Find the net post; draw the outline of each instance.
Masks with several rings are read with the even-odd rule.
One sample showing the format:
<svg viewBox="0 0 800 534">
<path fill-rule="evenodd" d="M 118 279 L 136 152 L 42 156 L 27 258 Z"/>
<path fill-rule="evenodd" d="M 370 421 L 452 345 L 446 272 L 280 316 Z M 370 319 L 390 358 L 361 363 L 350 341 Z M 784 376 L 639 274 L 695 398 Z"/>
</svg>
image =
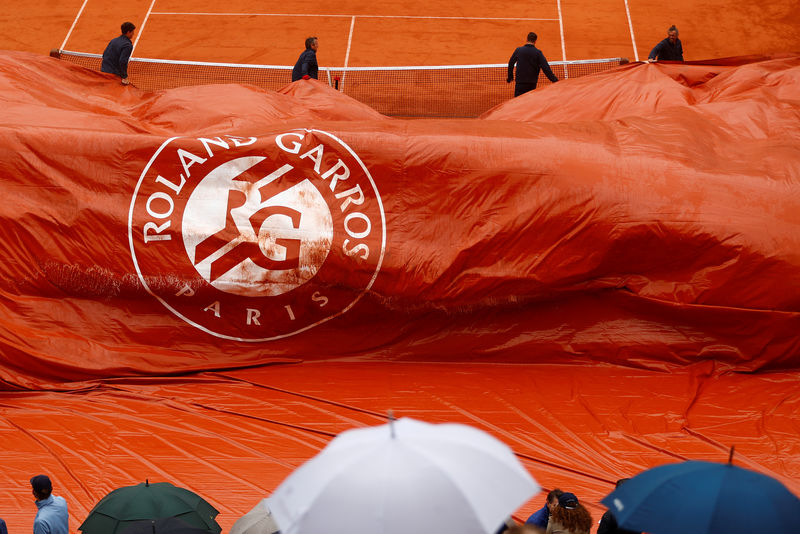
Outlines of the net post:
<svg viewBox="0 0 800 534">
<path fill-rule="evenodd" d="M 61 50 L 56 48 L 50 49 L 49 56 L 58 59 L 62 58 L 61 57 Z"/>
</svg>

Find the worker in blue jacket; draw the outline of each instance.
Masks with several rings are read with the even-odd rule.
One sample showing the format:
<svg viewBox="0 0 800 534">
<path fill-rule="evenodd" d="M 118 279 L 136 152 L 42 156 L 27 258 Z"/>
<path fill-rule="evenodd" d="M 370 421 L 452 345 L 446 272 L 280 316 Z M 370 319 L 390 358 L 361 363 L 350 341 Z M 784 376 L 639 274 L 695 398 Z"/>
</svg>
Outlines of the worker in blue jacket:
<svg viewBox="0 0 800 534">
<path fill-rule="evenodd" d="M 129 84 L 127 68 L 133 47 L 132 40 L 135 28 L 134 24 L 130 22 L 124 22 L 121 26 L 121 35 L 111 40 L 104 51 L 102 56 L 101 71 L 107 73 L 115 74 L 121 78 L 121 83 L 125 85 Z"/>
<path fill-rule="evenodd" d="M 651 51 L 648 57 L 648 61 L 662 60 L 673 61 L 683 61 L 683 54 L 682 43 L 678 37 L 679 32 L 676 26 L 672 25 L 668 30 L 668 36 L 657 44 Z"/>
<path fill-rule="evenodd" d="M 507 83 L 509 83 L 515 79 L 514 72 L 514 67 L 516 64 L 516 72 L 515 97 L 535 89 L 537 85 L 540 70 L 544 73 L 551 82 L 556 83 L 558 79 L 553 73 L 544 55 L 535 45 L 537 38 L 537 34 L 531 31 L 527 37 L 527 42 L 522 46 L 516 48 L 509 61 Z"/>
</svg>

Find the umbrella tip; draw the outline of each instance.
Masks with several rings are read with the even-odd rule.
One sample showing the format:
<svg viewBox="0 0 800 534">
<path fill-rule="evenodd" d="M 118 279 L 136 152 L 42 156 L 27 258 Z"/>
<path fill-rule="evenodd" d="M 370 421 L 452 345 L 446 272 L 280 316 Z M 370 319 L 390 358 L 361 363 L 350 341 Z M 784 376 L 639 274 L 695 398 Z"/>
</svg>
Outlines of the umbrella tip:
<svg viewBox="0 0 800 534">
<path fill-rule="evenodd" d="M 394 423 L 395 419 L 394 414 L 392 409 L 388 410 L 387 415 L 389 423 L 391 436 L 393 439 L 396 437 L 394 425 Z"/>
<path fill-rule="evenodd" d="M 733 461 L 734 452 L 735 448 L 735 445 L 732 445 L 730 449 L 728 461 L 729 466 L 730 465 L 732 465 Z"/>
</svg>

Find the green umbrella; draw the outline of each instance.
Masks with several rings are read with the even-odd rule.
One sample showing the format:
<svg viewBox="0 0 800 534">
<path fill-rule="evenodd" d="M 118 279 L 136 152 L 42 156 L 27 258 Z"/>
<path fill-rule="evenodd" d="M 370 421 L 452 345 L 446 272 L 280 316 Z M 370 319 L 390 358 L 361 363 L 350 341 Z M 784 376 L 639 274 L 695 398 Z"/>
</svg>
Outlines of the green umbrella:
<svg viewBox="0 0 800 534">
<path fill-rule="evenodd" d="M 164 482 L 150 484 L 146 481 L 137 485 L 119 488 L 110 493 L 97 503 L 79 529 L 85 534 L 117 534 L 123 531 L 127 526 L 136 521 L 161 519 L 171 517 L 176 517 L 193 526 L 201 528 L 211 534 L 220 534 L 221 528 L 214 518 L 220 513 L 200 496 L 186 489 Z"/>
</svg>

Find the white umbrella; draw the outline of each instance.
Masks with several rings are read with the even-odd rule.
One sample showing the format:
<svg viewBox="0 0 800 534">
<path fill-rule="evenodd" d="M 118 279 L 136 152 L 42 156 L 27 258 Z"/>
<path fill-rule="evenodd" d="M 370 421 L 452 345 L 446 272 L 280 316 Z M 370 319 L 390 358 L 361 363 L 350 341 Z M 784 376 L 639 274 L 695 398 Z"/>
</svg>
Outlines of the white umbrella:
<svg viewBox="0 0 800 534">
<path fill-rule="evenodd" d="M 273 534 L 280 531 L 276 523 L 269 506 L 269 499 L 266 498 L 262 500 L 246 514 L 238 519 L 234 524 L 229 534 Z"/>
<path fill-rule="evenodd" d="M 481 430 L 460 424 L 429 424 L 407 418 L 386 425 L 346 431 L 335 438 L 316 456 L 289 475 L 270 498 L 271 509 L 283 534 L 439 534 L 450 532 L 461 534 L 493 534 L 509 515 L 541 489 L 506 445 Z"/>
</svg>

